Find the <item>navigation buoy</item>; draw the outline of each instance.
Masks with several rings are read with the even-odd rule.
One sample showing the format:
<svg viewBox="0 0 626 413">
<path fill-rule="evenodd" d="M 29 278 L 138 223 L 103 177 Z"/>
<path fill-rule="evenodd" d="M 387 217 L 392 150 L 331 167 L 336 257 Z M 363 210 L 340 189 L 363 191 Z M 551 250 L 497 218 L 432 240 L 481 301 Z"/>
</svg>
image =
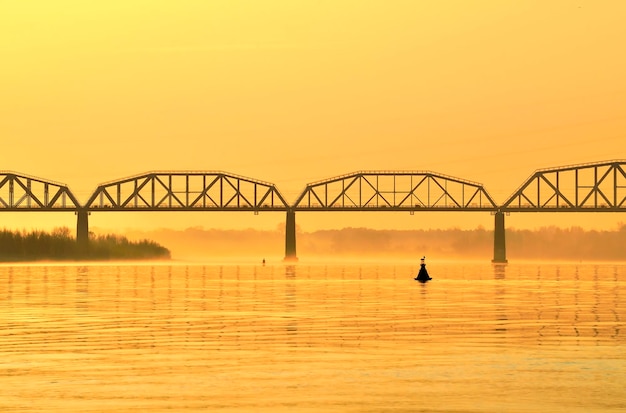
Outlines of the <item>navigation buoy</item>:
<svg viewBox="0 0 626 413">
<path fill-rule="evenodd" d="M 424 255 L 421 259 L 420 269 L 417 276 L 414 279 L 420 282 L 424 282 L 428 281 L 432 279 L 429 275 L 426 269 L 425 259 Z"/>
</svg>

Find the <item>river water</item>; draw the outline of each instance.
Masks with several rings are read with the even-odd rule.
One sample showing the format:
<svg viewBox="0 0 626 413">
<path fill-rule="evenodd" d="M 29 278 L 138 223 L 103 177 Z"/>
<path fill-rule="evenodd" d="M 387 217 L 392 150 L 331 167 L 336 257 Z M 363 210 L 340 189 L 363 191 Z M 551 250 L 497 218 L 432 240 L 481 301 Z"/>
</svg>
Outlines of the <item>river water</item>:
<svg viewBox="0 0 626 413">
<path fill-rule="evenodd" d="M 0 265 L 0 412 L 173 412 L 550 412 L 622 412 L 626 410 L 626 264 L 586 263 L 511 263 L 505 266 L 481 262 L 427 262 L 433 280 L 423 285 L 412 280 L 419 268 L 418 263 L 365 263 L 235 263 Z"/>
</svg>

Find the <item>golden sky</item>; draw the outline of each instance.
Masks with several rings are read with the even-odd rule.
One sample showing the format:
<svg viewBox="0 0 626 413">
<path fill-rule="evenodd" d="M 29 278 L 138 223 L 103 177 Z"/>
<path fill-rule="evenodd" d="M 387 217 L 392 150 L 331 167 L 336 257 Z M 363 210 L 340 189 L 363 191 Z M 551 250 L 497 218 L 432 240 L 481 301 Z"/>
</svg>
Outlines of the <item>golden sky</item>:
<svg viewBox="0 0 626 413">
<path fill-rule="evenodd" d="M 11 170 L 68 184 L 83 203 L 100 183 L 153 170 L 221 170 L 274 183 L 289 201 L 294 201 L 307 183 L 360 170 L 429 170 L 482 183 L 499 204 L 538 168 L 626 158 L 626 0 L 457 1 L 231 0 L 218 1 L 122 0 L 93 1 L 43 0 L 18 1 L 0 0 L 0 170 Z M 306 230 L 352 226 L 416 228 L 427 226 L 493 226 L 490 214 L 423 214 L 418 217 L 351 214 L 299 214 L 296 222 Z M 285 221 L 282 213 L 260 217 L 244 214 L 125 214 L 90 217 L 92 226 L 270 226 Z M 509 217 L 507 224 L 519 227 L 542 222 L 589 226 L 626 221 L 619 213 L 607 215 L 533 214 L 532 218 Z M 1 214 L 0 225 L 76 225 L 74 216 Z"/>
</svg>

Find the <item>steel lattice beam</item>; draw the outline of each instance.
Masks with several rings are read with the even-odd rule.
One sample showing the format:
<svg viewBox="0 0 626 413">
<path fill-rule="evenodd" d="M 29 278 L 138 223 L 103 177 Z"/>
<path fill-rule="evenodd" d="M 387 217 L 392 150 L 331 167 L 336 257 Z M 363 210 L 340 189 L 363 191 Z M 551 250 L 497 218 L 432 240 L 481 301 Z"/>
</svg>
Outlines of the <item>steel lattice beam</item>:
<svg viewBox="0 0 626 413">
<path fill-rule="evenodd" d="M 67 185 L 30 176 L 13 172 L 0 172 L 0 211 L 76 211 L 80 206 L 76 198 L 69 189 Z"/>
<path fill-rule="evenodd" d="M 626 161 L 609 161 L 596 163 L 586 164 L 539 170 L 529 177 L 502 205 L 502 210 L 512 212 L 556 211 L 587 212 L 626 212 Z"/>
<path fill-rule="evenodd" d="M 308 184 L 293 206 L 294 210 L 307 211 L 321 210 L 330 211 L 409 211 L 427 210 L 444 211 L 448 210 L 461 211 L 497 211 L 496 204 L 481 184 L 431 172 L 383 171 L 362 171 Z"/>
<path fill-rule="evenodd" d="M 256 211 L 263 210 L 284 211 L 288 210 L 288 205 L 274 184 L 222 172 L 150 172 L 145 174 L 106 183 L 99 185 L 84 207 L 90 210 L 108 210 L 127 211 L 131 210 L 154 211 L 200 211 L 204 210 L 231 211 Z"/>
</svg>

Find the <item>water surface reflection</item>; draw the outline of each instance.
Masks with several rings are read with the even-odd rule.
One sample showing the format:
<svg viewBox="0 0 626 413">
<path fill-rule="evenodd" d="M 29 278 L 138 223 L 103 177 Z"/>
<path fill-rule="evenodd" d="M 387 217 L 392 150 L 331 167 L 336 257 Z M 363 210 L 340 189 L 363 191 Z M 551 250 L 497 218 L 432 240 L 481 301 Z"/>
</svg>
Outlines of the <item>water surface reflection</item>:
<svg viewBox="0 0 626 413">
<path fill-rule="evenodd" d="M 0 381 L 0 408 L 4 411 L 114 411 L 126 410 L 175 411 L 213 410 L 234 411 L 484 411 L 620 411 L 626 408 L 623 374 L 626 369 L 623 329 L 625 312 L 619 286 L 626 280 L 626 267 L 619 265 L 498 265 L 467 263 L 431 265 L 434 281 L 424 284 L 413 281 L 417 265 L 34 265 L 0 266 Z"/>
</svg>

